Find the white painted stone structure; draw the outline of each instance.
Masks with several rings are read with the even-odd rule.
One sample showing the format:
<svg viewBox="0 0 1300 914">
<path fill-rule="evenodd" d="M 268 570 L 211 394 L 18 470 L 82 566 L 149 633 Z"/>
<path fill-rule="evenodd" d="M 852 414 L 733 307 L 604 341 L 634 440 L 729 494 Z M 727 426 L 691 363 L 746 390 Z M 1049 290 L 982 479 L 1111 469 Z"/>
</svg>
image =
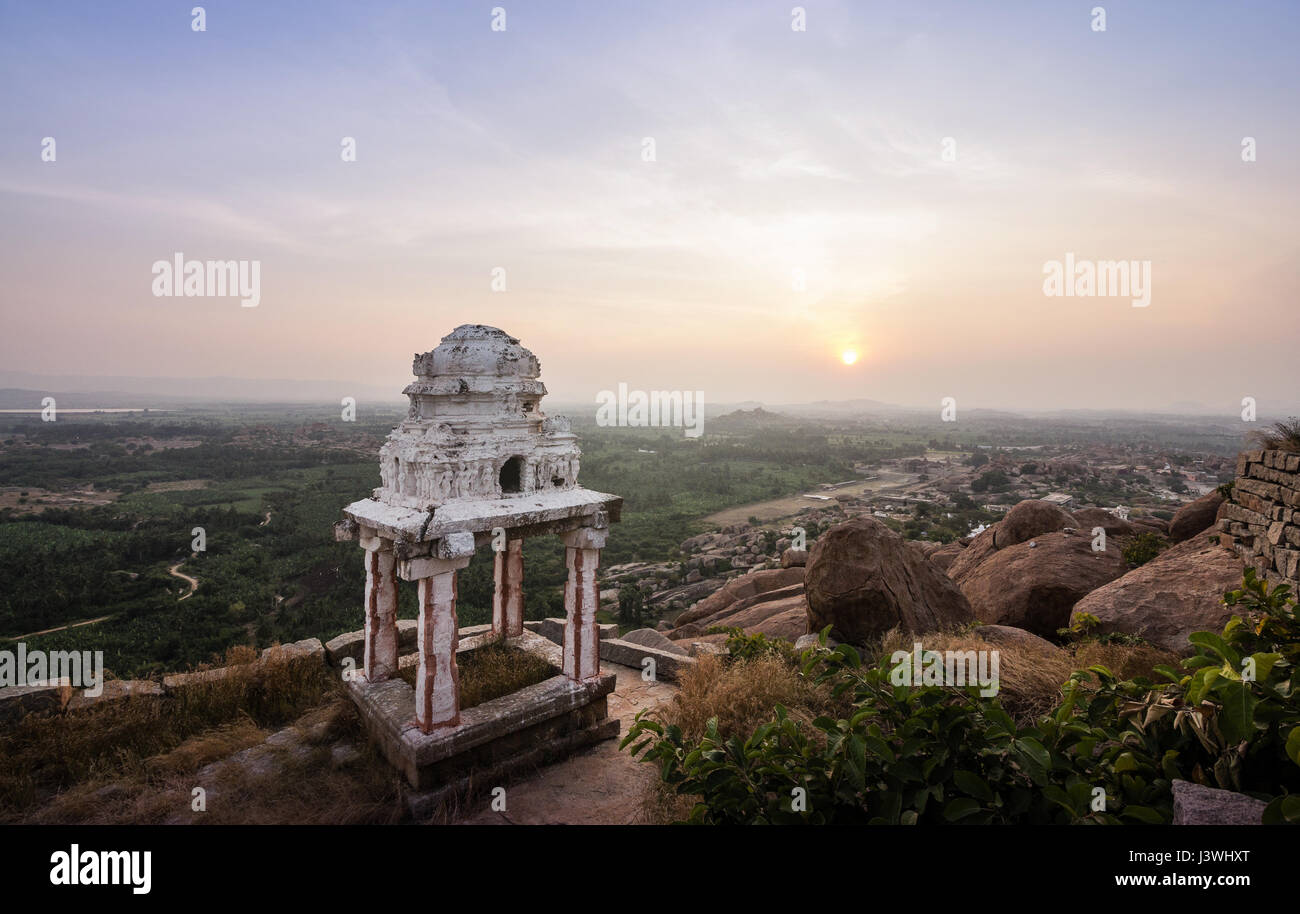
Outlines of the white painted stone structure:
<svg viewBox="0 0 1300 914">
<path fill-rule="evenodd" d="M 364 677 L 371 684 L 387 681 L 398 670 L 397 580 L 418 581 L 418 661 L 415 696 L 415 723 L 424 734 L 460 723 L 457 662 L 456 571 L 467 566 L 477 546 L 492 543 L 495 553 L 493 635 L 511 639 L 523 635 L 523 540 L 530 535 L 557 534 L 564 536 L 568 573 L 562 670 L 565 678 L 586 683 L 599 677 L 598 588 L 596 573 L 610 522 L 618 520 L 622 498 L 583 489 L 577 482 L 581 450 L 564 417 L 545 418 L 539 404 L 546 392 L 537 358 L 503 330 L 471 323 L 454 329 L 434 350 L 414 356 L 414 380 L 404 391 L 411 401 L 407 418 L 393 430 L 380 451 L 382 485 L 369 498 L 348 505 L 335 533 L 340 540 L 360 540 L 366 561 Z"/>
</svg>

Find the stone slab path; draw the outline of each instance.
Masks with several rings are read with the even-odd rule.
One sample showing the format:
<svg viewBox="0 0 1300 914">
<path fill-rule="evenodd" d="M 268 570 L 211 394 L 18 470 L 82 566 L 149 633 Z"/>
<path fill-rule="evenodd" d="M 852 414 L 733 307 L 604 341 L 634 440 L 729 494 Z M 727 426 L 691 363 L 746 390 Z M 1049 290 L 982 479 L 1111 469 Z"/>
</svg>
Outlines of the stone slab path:
<svg viewBox="0 0 1300 914">
<path fill-rule="evenodd" d="M 615 691 L 608 696 L 609 714 L 622 722 L 619 739 L 605 741 L 562 762 L 547 767 L 527 778 L 514 781 L 506 787 L 506 811 L 492 811 L 490 796 L 479 802 L 479 810 L 459 820 L 457 824 L 492 825 L 521 824 L 634 824 L 641 821 L 641 803 L 649 782 L 655 775 L 654 766 L 634 761 L 627 751 L 620 752 L 618 746 L 639 711 L 669 702 L 677 688 L 670 682 L 644 682 L 639 669 L 602 662 L 602 670 L 613 670 L 617 675 Z"/>
</svg>

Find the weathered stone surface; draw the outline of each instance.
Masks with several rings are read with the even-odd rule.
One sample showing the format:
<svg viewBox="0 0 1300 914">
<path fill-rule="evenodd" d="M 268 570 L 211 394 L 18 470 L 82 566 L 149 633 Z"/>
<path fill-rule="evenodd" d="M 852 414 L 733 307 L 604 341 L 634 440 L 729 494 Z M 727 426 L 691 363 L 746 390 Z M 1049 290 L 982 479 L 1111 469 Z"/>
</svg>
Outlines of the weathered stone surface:
<svg viewBox="0 0 1300 914">
<path fill-rule="evenodd" d="M 655 675 L 659 679 L 677 680 L 682 671 L 695 663 L 695 659 L 685 650 L 675 650 L 661 649 L 616 638 L 611 638 L 600 641 L 601 661 L 646 670 L 646 659 L 653 659 Z"/>
<path fill-rule="evenodd" d="M 1172 825 L 1260 825 L 1266 803 L 1248 796 L 1231 791 L 1202 786 L 1185 780 L 1176 779 L 1172 782 L 1173 804 Z"/>
<path fill-rule="evenodd" d="M 942 571 L 947 572 L 956 559 L 964 552 L 965 547 L 957 542 L 942 545 L 937 549 L 930 553 L 929 560 Z"/>
<path fill-rule="evenodd" d="M 758 593 L 730 603 L 718 612 L 697 620 L 693 623 L 705 630 L 716 627 L 744 627 L 742 623 L 735 621 L 741 616 L 756 622 L 764 619 L 781 609 L 772 609 L 768 604 L 795 599 L 802 605 L 804 589 L 802 582 Z"/>
<path fill-rule="evenodd" d="M 1214 523 L 1218 511 L 1224 500 L 1222 494 L 1215 490 L 1181 507 L 1176 513 L 1169 525 L 1168 537 L 1172 543 L 1180 543 L 1203 531 Z"/>
<path fill-rule="evenodd" d="M 656 630 L 645 628 L 629 632 L 619 637 L 624 641 L 684 655 L 688 654 L 686 649 Z"/>
<path fill-rule="evenodd" d="M 711 616 L 739 601 L 756 595 L 802 583 L 806 570 L 799 565 L 786 568 L 765 570 L 743 575 L 733 579 L 717 591 L 680 614 L 675 621 L 679 627 Z"/>
<path fill-rule="evenodd" d="M 801 592 L 778 599 L 760 602 L 720 619 L 716 624 L 726 628 L 739 627 L 750 635 L 762 633 L 771 638 L 780 638 L 792 642 L 807 632 L 807 612 L 805 595 Z"/>
<path fill-rule="evenodd" d="M 1074 615 L 1089 613 L 1099 620 L 1098 632 L 1138 635 L 1167 650 L 1183 654 L 1192 653 L 1186 637 L 1194 631 L 1220 631 L 1233 612 L 1221 603 L 1224 592 L 1240 587 L 1244 563 L 1233 551 L 1211 541 L 1209 530 L 1201 534 L 1170 548 L 1146 564 L 1093 591 L 1074 605 Z"/>
<path fill-rule="evenodd" d="M 82 710 L 101 703 L 114 702 L 131 698 L 158 697 L 164 695 L 164 689 L 161 683 L 150 680 L 109 680 L 104 682 L 101 694 L 97 696 L 88 696 L 83 689 L 74 690 L 67 706 L 70 711 Z"/>
<path fill-rule="evenodd" d="M 64 678 L 47 685 L 8 686 L 0 689 L 0 722 L 7 724 L 21 719 L 25 714 L 62 710 L 72 698 L 73 689 L 70 681 Z"/>
<path fill-rule="evenodd" d="M 1080 532 L 1090 535 L 1092 530 L 1096 527 L 1102 527 L 1108 536 L 1129 534 L 1134 532 L 1133 525 L 1103 509 L 1094 507 L 1088 507 L 1074 510 L 1072 514 L 1077 523 Z"/>
<path fill-rule="evenodd" d="M 891 529 L 873 518 L 860 517 L 822 533 L 810 553 L 806 576 L 808 631 L 818 632 L 830 624 L 834 637 L 853 643 L 863 643 L 896 626 L 910 633 L 925 633 L 970 620 L 971 608 L 953 582 Z"/>
<path fill-rule="evenodd" d="M 1027 500 L 1019 503 L 1009 510 L 1003 520 L 993 526 L 995 547 L 999 550 L 1027 541 L 1034 537 L 1066 528 L 1080 526 L 1073 515 L 1056 505 L 1040 500 Z"/>
<path fill-rule="evenodd" d="M 1218 529 L 1227 536 L 1227 541 L 1249 567 L 1253 568 L 1273 586 L 1284 582 L 1300 588 L 1300 555 L 1294 547 L 1300 546 L 1300 514 L 1295 510 L 1300 504 L 1300 455 L 1280 450 L 1246 451 L 1238 457 L 1238 474 L 1228 499 L 1218 511 Z"/>
<path fill-rule="evenodd" d="M 311 638 L 288 644 L 277 645 L 263 650 L 260 655 L 260 661 L 265 662 L 273 660 L 279 661 L 309 659 L 313 659 L 323 662 L 326 656 L 325 649 L 319 639 Z"/>
<path fill-rule="evenodd" d="M 1163 534 L 1167 533 L 1169 528 L 1169 523 L 1163 519 L 1150 515 L 1135 517 L 1131 517 L 1130 521 L 1136 529 L 1136 532 L 1142 532 L 1141 528 L 1149 528 L 1155 532 Z"/>
<path fill-rule="evenodd" d="M 976 618 L 985 622 L 1017 627 L 1048 638 L 1055 636 L 1058 629 L 1067 626 L 1073 606 L 1088 593 L 1123 574 L 1126 566 L 1116 545 L 1108 542 L 1106 551 L 1093 551 L 1091 537 L 1060 532 L 1041 535 L 1031 540 L 1001 549 L 983 562 L 962 580 L 961 587 Z"/>
<path fill-rule="evenodd" d="M 552 617 L 540 620 L 535 629 L 536 633 L 557 644 L 563 644 L 565 619 Z M 598 636 L 602 639 L 618 636 L 618 625 L 614 623 L 603 623 L 598 625 Z M 528 623 L 525 623 L 527 629 L 532 630 Z M 462 637 L 466 630 L 462 630 Z"/>
<path fill-rule="evenodd" d="M 344 659 L 351 659 L 359 663 L 363 658 L 364 644 L 364 629 L 339 635 L 324 644 L 324 650 L 330 664 L 337 667 L 341 665 Z M 398 619 L 396 623 L 398 638 L 398 653 L 408 653 L 416 648 L 418 621 L 413 619 Z"/>
<path fill-rule="evenodd" d="M 997 525 L 994 524 L 974 537 L 963 550 L 952 558 L 946 570 L 948 576 L 954 581 L 959 583 L 985 559 L 996 552 L 995 538 Z"/>
<path fill-rule="evenodd" d="M 640 762 L 628 752 L 619 750 L 617 741 L 606 740 L 508 785 L 508 806 L 505 811 L 493 810 L 490 796 L 470 805 L 461 823 L 477 825 L 500 824 L 576 824 L 580 825 L 633 824 L 643 822 L 644 798 L 650 783 L 657 777 L 654 767 Z M 639 669 L 616 666 L 617 684 L 607 699 L 610 723 L 630 726 L 638 712 L 658 707 L 670 701 L 676 687 L 666 680 L 645 682 Z"/>
<path fill-rule="evenodd" d="M 785 568 L 806 566 L 808 553 L 807 550 L 798 550 L 791 548 L 784 550 L 781 556 L 781 567 Z"/>
</svg>

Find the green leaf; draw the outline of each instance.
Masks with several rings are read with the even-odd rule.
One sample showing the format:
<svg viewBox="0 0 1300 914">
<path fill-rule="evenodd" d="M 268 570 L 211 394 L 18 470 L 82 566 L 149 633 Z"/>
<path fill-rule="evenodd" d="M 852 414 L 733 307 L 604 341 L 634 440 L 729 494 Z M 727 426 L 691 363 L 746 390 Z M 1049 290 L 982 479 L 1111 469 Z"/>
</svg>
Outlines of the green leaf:
<svg viewBox="0 0 1300 914">
<path fill-rule="evenodd" d="M 950 822 L 954 822 L 980 811 L 980 804 L 974 800 L 967 798 L 956 798 L 945 805 L 943 812 L 944 819 Z"/>
<path fill-rule="evenodd" d="M 1121 812 L 1121 816 L 1139 821 L 1143 823 L 1157 825 L 1164 824 L 1166 820 L 1158 811 L 1149 807 L 1141 806 L 1126 806 Z"/>
<path fill-rule="evenodd" d="M 1255 732 L 1254 713 L 1258 700 L 1247 685 L 1239 682 L 1224 681 L 1216 691 L 1216 696 L 1224 703 L 1218 718 L 1220 731 L 1228 743 L 1236 743 L 1246 739 Z"/>
<path fill-rule="evenodd" d="M 976 773 L 965 770 L 959 770 L 953 773 L 953 779 L 958 789 L 971 796 L 986 802 L 993 802 L 993 793 L 987 782 Z"/>
<path fill-rule="evenodd" d="M 1290 732 L 1286 740 L 1285 749 L 1287 756 L 1298 765 L 1300 765 L 1300 725 L 1296 725 Z"/>
</svg>

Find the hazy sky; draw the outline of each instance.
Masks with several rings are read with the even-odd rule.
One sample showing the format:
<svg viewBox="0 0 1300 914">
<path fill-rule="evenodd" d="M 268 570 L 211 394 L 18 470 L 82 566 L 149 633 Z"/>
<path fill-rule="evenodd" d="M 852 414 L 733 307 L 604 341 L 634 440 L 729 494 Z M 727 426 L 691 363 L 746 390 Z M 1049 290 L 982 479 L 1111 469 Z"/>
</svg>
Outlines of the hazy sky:
<svg viewBox="0 0 1300 914">
<path fill-rule="evenodd" d="M 1300 237 L 1300 11 L 1294 2 L 805 2 L 807 31 L 792 31 L 791 2 L 206 3 L 206 32 L 191 31 L 191 2 L 4 3 L 0 4 L 0 358 L 4 369 L 66 374 L 340 379 L 403 387 L 412 357 L 462 322 L 502 326 L 538 354 L 551 393 L 572 401 L 614 387 L 703 390 L 709 402 L 753 398 L 773 403 L 860 397 L 935 408 L 946 395 L 969 407 L 1152 407 L 1190 400 L 1233 415 L 1248 394 L 1269 414 L 1300 404 L 1298 241 Z M 179 251 L 191 258 L 260 260 L 261 305 L 242 309 L 235 298 L 155 298 L 150 265 Z M 1045 297 L 1043 266 L 1070 251 L 1077 259 L 1151 261 L 1151 305 L 1134 309 L 1128 297 Z M 357 161 L 341 161 L 341 139 L 355 137 Z M 56 138 L 57 161 L 41 161 L 42 138 Z M 1106 32 L 1092 30 L 1092 6 L 1106 7 Z M 1246 136 L 1257 139 L 1257 162 L 1241 161 Z M 505 269 L 508 292 L 490 290 L 495 267 Z M 506 8 L 506 31 L 491 30 L 495 5 Z M 644 138 L 654 138 L 656 161 L 643 161 Z M 944 137 L 954 140 L 956 161 L 944 161 Z"/>
</svg>

